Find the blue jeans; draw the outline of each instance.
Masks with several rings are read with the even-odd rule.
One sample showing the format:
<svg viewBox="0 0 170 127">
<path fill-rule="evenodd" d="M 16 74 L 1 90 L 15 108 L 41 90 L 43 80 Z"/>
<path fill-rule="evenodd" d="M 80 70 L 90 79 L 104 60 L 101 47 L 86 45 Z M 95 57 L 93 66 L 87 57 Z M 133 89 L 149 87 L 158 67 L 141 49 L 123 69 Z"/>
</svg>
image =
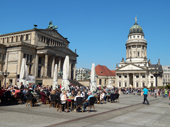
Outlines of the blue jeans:
<svg viewBox="0 0 170 127">
<path fill-rule="evenodd" d="M 146 100 L 147 104 L 149 104 L 149 103 L 147 99 L 147 95 L 144 95 L 144 99 L 143 103 L 145 103 Z"/>
<path fill-rule="evenodd" d="M 85 102 L 83 105 L 83 109 L 84 111 L 89 104 L 89 102 Z"/>
</svg>

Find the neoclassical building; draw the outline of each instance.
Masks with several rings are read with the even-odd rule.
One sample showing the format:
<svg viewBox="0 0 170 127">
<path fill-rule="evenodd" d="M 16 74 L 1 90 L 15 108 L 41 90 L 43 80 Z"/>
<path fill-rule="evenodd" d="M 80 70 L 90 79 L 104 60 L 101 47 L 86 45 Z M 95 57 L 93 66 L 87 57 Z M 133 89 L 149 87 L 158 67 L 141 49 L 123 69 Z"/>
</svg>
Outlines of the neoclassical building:
<svg viewBox="0 0 170 127">
<path fill-rule="evenodd" d="M 162 67 L 159 62 L 156 64 L 151 64 L 150 59 L 148 62 L 147 59 L 147 43 L 145 39 L 144 33 L 142 27 L 138 25 L 137 20 L 136 18 L 135 21 L 134 25 L 130 28 L 128 36 L 128 40 L 127 40 L 125 45 L 126 47 L 126 59 L 125 61 L 123 57 L 122 60 L 119 64 L 119 65 L 120 66 L 116 65 L 116 86 L 119 87 L 126 87 L 141 88 L 144 86 L 150 87 L 151 86 L 156 86 L 155 76 L 151 73 L 150 69 L 151 69 L 158 66 L 161 70 Z M 158 81 L 157 83 L 158 85 L 162 85 L 162 77 L 158 75 L 157 80 Z"/>
<path fill-rule="evenodd" d="M 47 29 L 36 29 L 37 25 L 33 28 L 34 29 L 17 32 L 0 35 L 0 85 L 2 86 L 4 82 L 4 78 L 2 74 L 5 70 L 6 71 L 11 73 L 7 76 L 6 81 L 9 85 L 14 85 L 20 83 L 18 82 L 20 71 L 22 58 L 26 58 L 26 63 L 28 67 L 28 75 L 30 75 L 35 76 L 36 84 L 52 85 L 52 82 L 54 67 L 55 64 L 58 64 L 58 71 L 62 73 L 63 63 L 66 55 L 68 55 L 70 59 L 70 79 L 75 79 L 76 65 L 78 54 L 77 56 L 76 49 L 74 53 L 73 51 L 69 49 L 69 46 L 70 42 L 65 38 L 57 31 L 55 25 L 54 27 L 51 21 Z M 60 84 L 61 80 L 59 80 Z"/>
</svg>

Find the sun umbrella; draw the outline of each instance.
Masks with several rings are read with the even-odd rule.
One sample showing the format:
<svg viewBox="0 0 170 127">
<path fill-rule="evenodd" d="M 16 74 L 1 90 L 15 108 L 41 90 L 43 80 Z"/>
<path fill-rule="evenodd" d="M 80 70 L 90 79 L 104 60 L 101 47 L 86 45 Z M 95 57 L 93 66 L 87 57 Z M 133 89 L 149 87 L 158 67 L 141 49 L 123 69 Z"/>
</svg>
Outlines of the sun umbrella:
<svg viewBox="0 0 170 127">
<path fill-rule="evenodd" d="M 53 79 L 53 90 L 55 90 L 57 85 L 58 75 L 57 64 L 55 64 L 54 72 Z"/>
<path fill-rule="evenodd" d="M 22 59 L 22 60 L 20 72 L 19 86 L 20 89 L 20 83 L 22 82 L 24 86 L 26 83 L 26 79 L 28 75 L 27 67 L 25 58 Z"/>
<path fill-rule="evenodd" d="M 63 74 L 62 87 L 64 87 L 65 90 L 69 90 L 69 87 L 70 83 L 68 79 L 69 79 L 69 56 L 66 56 L 64 61 L 63 68 Z"/>
<path fill-rule="evenodd" d="M 109 84 L 107 85 L 107 89 L 108 88 L 112 89 L 113 87 L 111 84 L 111 79 L 109 79 Z"/>
<path fill-rule="evenodd" d="M 91 69 L 91 77 L 90 90 L 91 92 L 95 92 L 97 88 L 96 85 L 96 78 L 95 74 L 96 76 L 95 69 L 95 64 L 93 62 Z"/>
</svg>

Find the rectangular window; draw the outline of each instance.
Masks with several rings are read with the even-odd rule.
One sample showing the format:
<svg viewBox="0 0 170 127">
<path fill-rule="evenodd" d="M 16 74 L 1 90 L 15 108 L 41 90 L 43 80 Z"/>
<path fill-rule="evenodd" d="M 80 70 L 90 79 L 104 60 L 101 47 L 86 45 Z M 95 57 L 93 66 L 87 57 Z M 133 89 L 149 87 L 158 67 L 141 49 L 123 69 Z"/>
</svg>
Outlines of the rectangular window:
<svg viewBox="0 0 170 127">
<path fill-rule="evenodd" d="M 31 75 L 31 71 L 32 65 L 30 65 L 29 70 L 29 75 Z"/>
<path fill-rule="evenodd" d="M 1 52 L 0 54 L 0 61 L 1 59 Z"/>
<path fill-rule="evenodd" d="M 42 60 L 41 56 L 40 58 L 39 56 L 39 62 L 37 63 L 41 64 Z"/>
<path fill-rule="evenodd" d="M 119 87 L 121 87 L 121 82 L 119 82 Z"/>
<path fill-rule="evenodd" d="M 30 58 L 28 53 L 27 56 L 27 62 L 29 62 L 29 58 Z"/>
<path fill-rule="evenodd" d="M 138 74 L 136 77 L 137 78 L 139 78 Z"/>
<path fill-rule="evenodd" d="M 30 55 L 30 63 L 32 63 L 32 55 Z"/>
<path fill-rule="evenodd" d="M 18 42 L 18 36 L 16 36 L 16 42 Z"/>
<path fill-rule="evenodd" d="M 29 35 L 27 33 L 26 36 L 26 40 L 28 40 Z"/>
<path fill-rule="evenodd" d="M 143 86 L 144 88 L 145 84 L 143 81 Z"/>
<path fill-rule="evenodd" d="M 145 76 L 142 76 L 142 78 L 145 78 Z"/>
<path fill-rule="evenodd" d="M 124 78 L 127 78 L 127 76 L 124 76 Z"/>
<path fill-rule="evenodd" d="M 25 53 L 24 56 L 25 60 L 27 56 Z"/>
<path fill-rule="evenodd" d="M 121 76 L 118 77 L 121 78 Z"/>
<path fill-rule="evenodd" d="M 2 57 L 3 57 L 2 60 L 5 61 L 5 54 L 3 54 Z"/>
<path fill-rule="evenodd" d="M 138 87 L 138 82 L 136 82 L 136 87 Z"/>
</svg>

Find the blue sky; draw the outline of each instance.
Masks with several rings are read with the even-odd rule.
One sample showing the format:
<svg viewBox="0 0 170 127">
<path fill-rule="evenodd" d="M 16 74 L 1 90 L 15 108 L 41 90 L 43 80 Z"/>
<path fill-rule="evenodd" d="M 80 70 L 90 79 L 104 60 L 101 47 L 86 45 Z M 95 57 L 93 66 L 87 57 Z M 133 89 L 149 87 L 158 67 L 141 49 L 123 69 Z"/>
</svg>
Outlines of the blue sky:
<svg viewBox="0 0 170 127">
<path fill-rule="evenodd" d="M 170 65 L 169 46 L 170 48 L 170 1 L 168 0 L 99 0 L 31 0 L 27 1 L 21 0 L 0 0 L 0 33 L 2 34 L 25 30 L 32 29 L 34 24 L 38 24 L 38 28 L 44 29 L 47 28 L 49 22 L 52 21 L 54 25 L 58 25 L 58 32 L 65 37 L 67 37 L 70 42 L 69 48 L 74 51 L 76 49 L 79 56 L 77 59 L 77 68 L 91 68 L 91 64 L 93 63 L 102 65 L 106 65 L 109 69 L 114 70 L 117 62 L 118 63 L 121 61 L 122 57 L 126 58 L 126 52 L 125 45 L 130 27 L 134 24 L 135 20 L 135 16 L 137 15 L 138 23 L 143 29 L 148 45 L 147 52 L 147 56 L 148 60 L 151 59 L 151 63 L 156 64 L 159 58 L 162 65 Z"/>
</svg>

